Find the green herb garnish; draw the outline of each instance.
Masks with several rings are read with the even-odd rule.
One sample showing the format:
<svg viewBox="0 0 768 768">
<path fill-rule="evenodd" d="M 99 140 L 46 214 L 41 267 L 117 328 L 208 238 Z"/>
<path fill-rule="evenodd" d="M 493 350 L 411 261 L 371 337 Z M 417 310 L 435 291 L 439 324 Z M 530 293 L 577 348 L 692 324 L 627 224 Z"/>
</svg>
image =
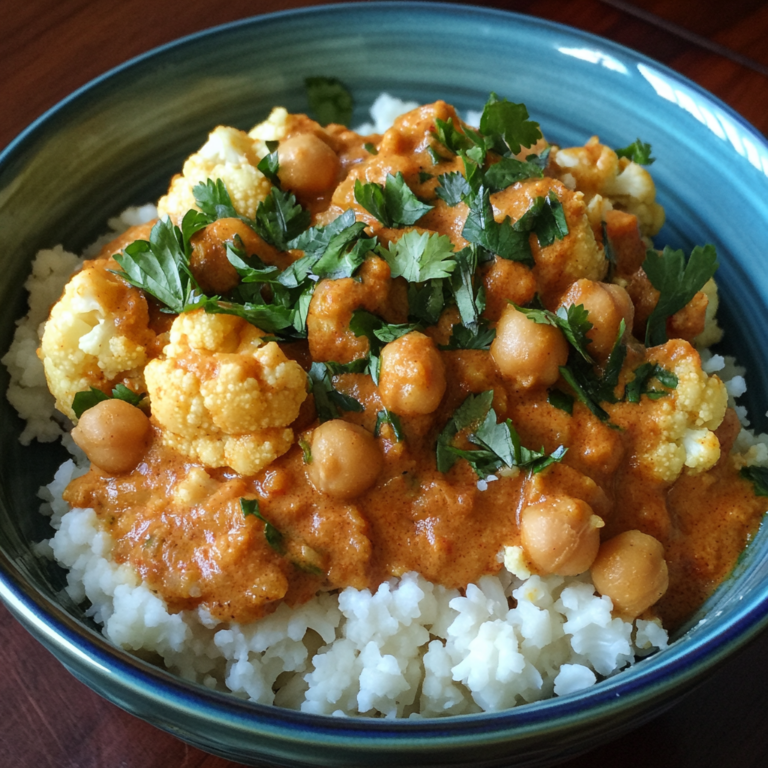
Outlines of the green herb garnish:
<svg viewBox="0 0 768 768">
<path fill-rule="evenodd" d="M 651 155 L 651 144 L 640 141 L 639 137 L 636 141 L 626 147 L 615 150 L 618 157 L 622 157 L 627 158 L 636 163 L 642 165 L 651 165 L 655 160 Z"/>
<path fill-rule="evenodd" d="M 400 227 L 413 225 L 433 207 L 420 201 L 407 185 L 401 171 L 394 176 L 388 173 L 384 186 L 375 182 L 363 183 L 358 178 L 355 182 L 354 192 L 355 200 L 367 211 L 386 227 Z"/>
<path fill-rule="evenodd" d="M 258 500 L 241 498 L 240 503 L 244 517 L 251 515 L 255 517 L 264 523 L 264 532 L 267 543 L 277 554 L 284 555 L 286 551 L 284 536 L 280 531 L 263 517 L 260 512 Z"/>
<path fill-rule="evenodd" d="M 142 400 L 146 397 L 145 393 L 139 394 L 135 393 L 123 384 L 118 384 L 113 388 L 111 396 L 93 386 L 87 391 L 82 391 L 75 394 L 72 404 L 72 409 L 76 417 L 80 419 L 83 413 L 100 402 L 110 399 L 117 399 L 125 401 L 134 406 L 138 407 Z"/>
<path fill-rule="evenodd" d="M 350 90 L 338 79 L 334 77 L 314 76 L 305 78 L 305 84 L 306 94 L 310 108 L 320 124 L 324 126 L 334 122 L 348 127 L 352 118 L 354 103 Z"/>
</svg>

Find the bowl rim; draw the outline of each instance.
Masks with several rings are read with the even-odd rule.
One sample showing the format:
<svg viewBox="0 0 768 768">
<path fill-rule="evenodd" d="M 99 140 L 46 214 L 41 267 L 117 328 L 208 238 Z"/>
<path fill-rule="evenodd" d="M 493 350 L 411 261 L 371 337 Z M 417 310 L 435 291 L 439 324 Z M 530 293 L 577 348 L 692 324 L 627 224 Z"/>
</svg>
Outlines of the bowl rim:
<svg viewBox="0 0 768 768">
<path fill-rule="evenodd" d="M 373 738 L 408 742 L 434 735 L 446 739 L 482 737 L 487 744 L 489 733 L 535 731 L 542 723 L 551 731 L 555 722 L 565 727 L 592 717 L 596 711 L 628 711 L 644 699 L 655 698 L 660 690 L 671 695 L 678 689 L 690 687 L 704 671 L 713 669 L 753 639 L 768 625 L 768 592 L 739 607 L 715 636 L 706 630 L 691 650 L 683 637 L 662 654 L 638 662 L 615 677 L 602 681 L 599 685 L 565 697 L 556 697 L 506 710 L 423 720 L 388 720 L 359 717 L 335 718 L 250 702 L 191 683 L 117 648 L 93 629 L 75 619 L 57 603 L 24 580 L 24 576 L 0 543 L 0 597 L 28 630 L 38 632 L 44 644 L 91 667 L 105 669 L 120 676 L 122 684 L 144 694 L 160 695 L 182 709 L 204 711 L 207 719 L 256 722 L 263 728 L 278 731 L 284 725 L 291 728 L 291 738 L 297 739 L 300 726 L 304 738 L 326 738 L 331 744 L 366 732 L 366 744 Z M 768 149 L 768 141 L 747 120 L 709 91 L 653 58 L 595 34 L 541 18 L 507 10 L 441 2 L 380 1 L 367 3 L 339 3 L 293 9 L 239 19 L 178 38 L 131 58 L 86 83 L 39 116 L 0 152 L 0 170 L 11 163 L 46 130 L 52 121 L 110 83 L 167 54 L 234 31 L 287 20 L 344 13 L 361 14 L 425 12 L 443 16 L 468 16 L 524 26 L 538 32 L 559 33 L 571 40 L 587 41 L 627 62 L 649 64 L 666 77 L 692 91 L 724 113 L 757 143 Z"/>
</svg>

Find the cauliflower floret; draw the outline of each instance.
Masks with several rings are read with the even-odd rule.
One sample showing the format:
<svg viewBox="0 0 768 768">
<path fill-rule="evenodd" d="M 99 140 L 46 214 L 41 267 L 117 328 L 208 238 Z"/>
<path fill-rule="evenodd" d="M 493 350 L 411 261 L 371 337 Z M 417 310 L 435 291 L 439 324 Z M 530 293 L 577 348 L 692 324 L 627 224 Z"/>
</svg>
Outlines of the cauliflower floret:
<svg viewBox="0 0 768 768">
<path fill-rule="evenodd" d="M 154 339 L 154 333 L 148 329 L 149 318 L 146 300 L 140 291 L 116 277 L 103 267 L 92 263 L 76 274 L 67 285 L 61 298 L 54 306 L 44 329 L 40 351 L 49 388 L 56 400 L 56 407 L 75 422 L 76 418 L 71 406 L 75 394 L 93 387 L 106 390 L 116 381 L 133 380 L 139 388 L 143 386 L 142 370 L 148 358 L 147 347 Z"/>
<path fill-rule="evenodd" d="M 652 405 L 655 428 L 647 429 L 639 459 L 648 463 L 655 478 L 669 482 L 674 481 L 686 466 L 691 473 L 700 473 L 713 467 L 720 457 L 720 444 L 714 432 L 723 420 L 728 402 L 728 395 L 725 385 L 717 376 L 709 376 L 702 370 L 700 356 L 688 342 L 677 339 L 651 350 L 649 355 L 651 362 L 656 362 L 676 375 L 678 379 L 677 387 Z"/>
<path fill-rule="evenodd" d="M 219 179 L 223 182 L 238 213 L 253 219 L 259 202 L 268 197 L 272 184 L 256 167 L 266 151 L 265 145 L 259 154 L 263 142 L 256 142 L 243 131 L 231 127 L 219 126 L 210 133 L 208 141 L 185 161 L 181 175 L 177 175 L 173 178 L 167 194 L 161 198 L 158 204 L 159 216 L 169 216 L 175 221 L 179 221 L 188 210 L 197 208 L 192 188 L 208 179 L 215 180 Z"/>
<path fill-rule="evenodd" d="M 692 341 L 697 348 L 704 348 L 712 346 L 721 340 L 723 335 L 723 330 L 718 324 L 716 316 L 719 305 L 719 301 L 718 288 L 713 277 L 702 287 L 701 292 L 704 293 L 708 300 L 705 318 L 705 329 Z"/>
<path fill-rule="evenodd" d="M 651 176 L 643 167 L 625 158 L 619 158 L 612 149 L 599 143 L 598 137 L 592 137 L 584 146 L 562 149 L 553 148 L 549 169 L 555 177 L 561 179 L 566 186 L 584 193 L 588 208 L 596 196 L 600 195 L 599 208 L 607 205 L 637 215 L 642 234 L 647 237 L 653 236 L 659 231 L 665 220 L 664 208 L 655 202 L 655 185 Z"/>
<path fill-rule="evenodd" d="M 294 421 L 306 396 L 306 375 L 298 363 L 287 358 L 275 342 L 264 343 L 259 329 L 234 316 L 209 314 L 200 310 L 181 315 L 174 320 L 170 333 L 170 342 L 164 349 L 164 359 L 153 360 L 145 368 L 145 380 L 151 403 L 153 421 L 161 427 L 163 443 L 208 467 L 229 466 L 242 475 L 252 475 L 287 451 L 293 442 L 293 431 L 287 426 Z"/>
</svg>

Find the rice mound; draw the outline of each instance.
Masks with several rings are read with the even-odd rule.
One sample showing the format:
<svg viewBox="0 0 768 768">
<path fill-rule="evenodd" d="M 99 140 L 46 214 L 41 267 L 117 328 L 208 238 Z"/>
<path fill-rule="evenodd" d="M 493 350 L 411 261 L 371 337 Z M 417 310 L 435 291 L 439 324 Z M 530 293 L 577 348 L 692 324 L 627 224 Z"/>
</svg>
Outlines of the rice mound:
<svg viewBox="0 0 768 768">
<path fill-rule="evenodd" d="M 282 604 L 268 617 L 246 625 L 218 623 L 203 609 L 172 614 L 130 567 L 111 561 L 112 540 L 91 509 L 71 509 L 60 496 L 72 478 L 87 471 L 87 460 L 81 455 L 62 464 L 53 481 L 41 490 L 42 512 L 49 515 L 56 535 L 38 547 L 39 554 L 50 554 L 68 570 L 66 592 L 76 603 L 89 602 L 87 614 L 103 625 L 104 635 L 116 645 L 134 653 L 159 656 L 168 669 L 187 679 L 261 704 L 274 704 L 317 714 L 398 717 L 433 717 L 504 709 L 550 696 L 575 692 L 634 663 L 634 658 L 667 646 L 667 634 L 657 622 L 612 618 L 610 598 L 597 596 L 589 579 L 533 576 L 523 580 L 502 569 L 498 576 L 485 576 L 462 593 L 430 583 L 413 572 L 383 583 L 375 592 L 347 588 L 336 594 L 322 593 L 294 609 Z"/>
</svg>

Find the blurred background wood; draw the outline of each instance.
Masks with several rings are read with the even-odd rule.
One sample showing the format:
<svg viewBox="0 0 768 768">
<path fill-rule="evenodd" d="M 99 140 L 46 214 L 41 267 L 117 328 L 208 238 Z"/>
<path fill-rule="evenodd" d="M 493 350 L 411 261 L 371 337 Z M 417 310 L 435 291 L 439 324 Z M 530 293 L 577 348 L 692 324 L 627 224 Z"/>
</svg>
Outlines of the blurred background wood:
<svg viewBox="0 0 768 768">
<path fill-rule="evenodd" d="M 207 27 L 261 13 L 317 4 L 309 0 L 229 0 L 217 4 L 208 0 L 123 0 L 119 4 L 92 0 L 30 0 L 7 2 L 2 6 L 3 30 L 0 54 L 0 148 L 46 110 L 96 76 L 153 47 Z M 74 679 L 0 607 L 0 643 L 6 660 L 0 682 L 0 766 L 19 768 L 224 768 L 235 765 L 193 748 L 109 704 Z M 764 0 L 682 0 L 672 3 L 661 0 L 490 0 L 484 4 L 561 22 L 607 37 L 657 59 L 712 91 L 762 131 L 768 133 L 768 6 Z M 765 634 L 676 707 L 627 736 L 565 764 L 571 768 L 599 768 L 603 766 L 701 768 L 737 765 L 743 768 L 762 768 L 768 761 L 768 638 Z"/>
</svg>

